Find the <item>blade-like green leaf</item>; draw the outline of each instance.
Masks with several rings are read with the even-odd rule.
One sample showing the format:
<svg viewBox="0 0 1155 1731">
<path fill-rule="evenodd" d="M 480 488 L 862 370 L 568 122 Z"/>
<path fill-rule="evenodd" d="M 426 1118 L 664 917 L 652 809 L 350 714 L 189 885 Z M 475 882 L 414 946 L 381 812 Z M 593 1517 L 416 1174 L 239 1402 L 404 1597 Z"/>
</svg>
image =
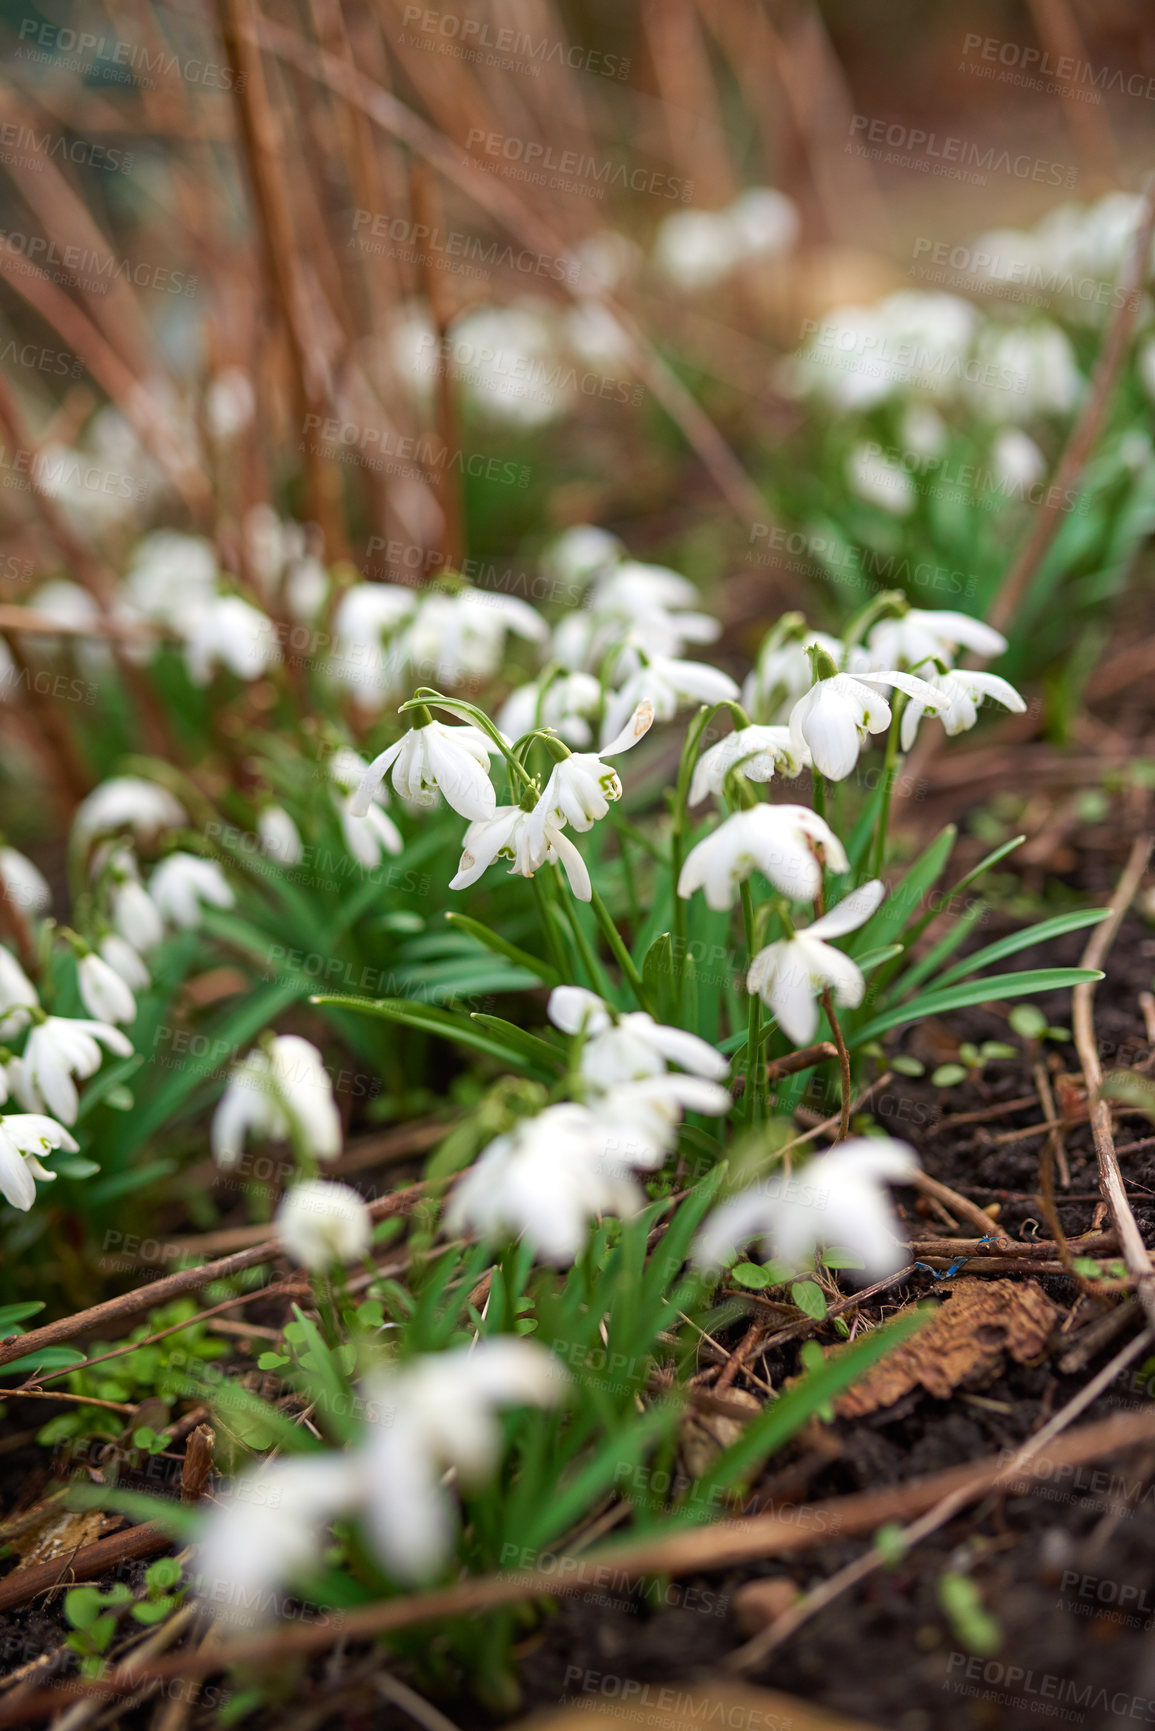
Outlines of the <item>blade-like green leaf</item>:
<svg viewBox="0 0 1155 1731">
<path fill-rule="evenodd" d="M 1072 911 L 1008 935 L 971 954 L 934 980 L 933 987 L 937 990 L 943 988 L 983 967 L 990 965 L 1035 944 L 1040 944 L 1068 933 L 1101 923 L 1111 912 L 1107 907 Z"/>
<path fill-rule="evenodd" d="M 524 1054 L 459 1013 L 402 999 L 389 998 L 374 1000 L 342 995 L 319 994 L 309 999 L 312 1003 L 378 1017 L 453 1040 L 494 1057 L 520 1071 L 525 1069 L 527 1061 Z M 555 1071 L 546 1070 L 538 1079 L 554 1080 Z"/>
<path fill-rule="evenodd" d="M 971 1005 L 1054 990 L 1067 989 L 1079 984 L 1101 980 L 1104 976 L 1100 971 L 1075 968 L 1057 968 L 996 976 L 960 984 L 942 991 L 931 992 L 881 1014 L 847 1036 L 847 1045 L 858 1046 L 897 1026 Z"/>
<path fill-rule="evenodd" d="M 560 975 L 552 965 L 531 955 L 478 921 L 455 911 L 449 911 L 444 915 L 447 922 L 492 952 L 503 957 L 529 973 L 533 974 L 545 984 L 555 986 L 560 983 Z"/>
</svg>

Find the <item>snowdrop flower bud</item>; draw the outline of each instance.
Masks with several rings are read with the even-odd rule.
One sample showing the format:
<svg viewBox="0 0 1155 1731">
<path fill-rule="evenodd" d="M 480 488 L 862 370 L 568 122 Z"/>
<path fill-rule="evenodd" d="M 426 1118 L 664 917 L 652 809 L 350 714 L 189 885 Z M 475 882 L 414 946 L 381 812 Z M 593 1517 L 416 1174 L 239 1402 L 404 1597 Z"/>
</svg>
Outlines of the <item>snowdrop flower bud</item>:
<svg viewBox="0 0 1155 1731">
<path fill-rule="evenodd" d="M 54 1181 L 57 1175 L 43 1166 L 37 1156 L 62 1147 L 69 1152 L 78 1152 L 78 1145 L 69 1132 L 51 1118 L 38 1114 L 13 1114 L 0 1116 L 0 1193 L 14 1208 L 27 1212 L 35 1201 L 35 1181 Z"/>
<path fill-rule="evenodd" d="M 164 928 L 160 912 L 141 883 L 134 878 L 127 878 L 114 886 L 110 893 L 110 913 L 115 930 L 126 944 L 139 951 L 147 951 L 155 947 L 163 938 Z"/>
<path fill-rule="evenodd" d="M 178 851 L 171 854 L 159 863 L 150 879 L 149 894 L 156 908 L 166 922 L 175 927 L 193 929 L 201 924 L 205 904 L 227 909 L 234 905 L 235 897 L 221 866 L 215 861 Z"/>
<path fill-rule="evenodd" d="M 14 956 L 6 949 L 0 946 L 0 1038 L 7 1038 L 23 1029 L 30 1019 L 29 1011 L 39 1005 L 37 990 Z"/>
<path fill-rule="evenodd" d="M 49 1016 L 30 1030 L 22 1056 L 11 1061 L 10 1072 L 17 1097 L 30 1113 L 48 1112 L 65 1125 L 75 1124 L 80 1100 L 73 1078 L 86 1079 L 98 1071 L 103 1057 L 102 1046 L 121 1058 L 132 1055 L 132 1042 L 116 1028 L 101 1021 Z"/>
<path fill-rule="evenodd" d="M 130 829 L 140 838 L 149 838 L 166 829 L 182 826 L 188 822 L 184 809 L 167 789 L 138 777 L 113 777 L 98 785 L 79 806 L 73 821 L 73 836 L 83 845 L 96 837 Z"/>
<path fill-rule="evenodd" d="M 485 735 L 470 725 L 450 727 L 434 720 L 414 729 L 375 758 L 364 773 L 350 807 L 353 816 L 364 817 L 387 772 L 392 771 L 392 785 L 401 796 L 419 807 L 432 808 L 439 791 L 453 809 L 474 822 L 494 817 L 497 798 L 488 774 L 489 750 Z"/>
<path fill-rule="evenodd" d="M 120 977 L 134 993 L 146 990 L 150 983 L 150 974 L 142 959 L 133 947 L 116 932 L 109 932 L 100 941 L 99 948 L 102 958 Z"/>
<path fill-rule="evenodd" d="M 734 730 L 703 753 L 695 764 L 688 803 L 696 806 L 709 794 L 721 796 L 727 775 L 738 769 L 750 782 L 769 782 L 777 770 L 794 779 L 810 762 L 810 753 L 804 743 L 794 739 L 787 725 L 766 726 L 754 725 Z"/>
<path fill-rule="evenodd" d="M 758 869 L 779 892 L 793 900 L 814 900 L 821 883 L 821 870 L 811 844 L 823 845 L 828 865 L 836 872 L 849 871 L 849 862 L 841 843 L 822 818 L 805 806 L 760 804 L 753 808 L 731 814 L 714 832 L 696 845 L 685 860 L 676 891 L 683 898 L 702 887 L 708 907 L 720 912 L 732 905 L 737 886 Z"/>
<path fill-rule="evenodd" d="M 51 904 L 51 893 L 48 883 L 34 863 L 15 849 L 7 846 L 0 848 L 0 886 L 5 897 L 16 905 L 27 915 L 35 917 L 47 911 Z"/>
<path fill-rule="evenodd" d="M 542 1259 L 560 1267 L 572 1264 L 585 1244 L 590 1221 L 605 1213 L 629 1217 L 644 1207 L 645 1197 L 626 1170 L 604 1158 L 605 1126 L 586 1108 L 572 1102 L 551 1106 L 493 1141 L 458 1183 L 444 1218 L 449 1233 L 472 1230 L 493 1241 L 525 1235 Z"/>
<path fill-rule="evenodd" d="M 920 702 L 933 714 L 941 703 L 933 686 L 907 673 L 889 671 L 854 675 L 842 673 L 817 681 L 792 709 L 790 716 L 790 732 L 799 745 L 808 747 L 815 767 L 831 780 L 842 780 L 853 771 L 866 734 L 884 732 L 891 723 L 891 707 L 874 686 L 895 686 Z"/>
<path fill-rule="evenodd" d="M 846 896 L 836 907 L 794 936 L 768 945 L 753 959 L 747 977 L 747 991 L 761 996 L 786 1034 L 800 1047 L 812 1042 L 818 1021 L 816 996 L 829 986 L 838 1005 L 855 1007 L 861 1003 L 865 989 L 865 978 L 856 963 L 825 940 L 852 932 L 870 918 L 885 896 L 885 885 L 875 879 Z"/>
<path fill-rule="evenodd" d="M 1015 494 L 1030 488 L 1046 473 L 1046 460 L 1038 446 L 1030 436 L 1018 428 L 1006 428 L 998 434 L 992 447 L 991 461 L 994 471 L 1005 491 Z"/>
<path fill-rule="evenodd" d="M 765 1255 L 800 1271 L 808 1264 L 818 1246 L 846 1248 L 862 1259 L 868 1280 L 881 1279 L 903 1267 L 908 1254 L 898 1242 L 900 1226 L 882 1186 L 887 1182 L 904 1182 L 918 1167 L 917 1156 L 906 1143 L 885 1138 L 852 1138 L 808 1163 L 800 1174 L 777 1177 L 734 1196 L 714 1211 L 699 1234 L 694 1255 L 701 1266 L 715 1270 L 755 1236 L 762 1238 Z"/>
<path fill-rule="evenodd" d="M 297 827 L 289 813 L 279 806 L 271 805 L 263 808 L 258 817 L 257 832 L 265 853 L 286 866 L 299 864 L 303 854 L 303 844 Z"/>
<path fill-rule="evenodd" d="M 346 1184 L 318 1179 L 296 1183 L 283 1198 L 276 1215 L 277 1231 L 284 1248 L 293 1259 L 312 1272 L 323 1272 L 335 1265 L 361 1259 L 368 1251 L 372 1235 L 372 1220 L 367 1206 L 357 1191 Z"/>
<path fill-rule="evenodd" d="M 971 616 L 949 610 L 922 610 L 912 608 L 899 617 L 886 618 L 875 624 L 868 637 L 869 650 L 876 666 L 914 668 L 925 662 L 940 661 L 949 667 L 960 646 L 986 658 L 1005 652 L 1008 642 L 998 631 Z"/>
<path fill-rule="evenodd" d="M 100 1021 L 113 1024 L 129 1024 L 135 1020 L 137 1011 L 134 996 L 125 980 L 102 956 L 90 952 L 80 958 L 77 966 L 78 984 L 81 999 L 89 1015 Z"/>
</svg>

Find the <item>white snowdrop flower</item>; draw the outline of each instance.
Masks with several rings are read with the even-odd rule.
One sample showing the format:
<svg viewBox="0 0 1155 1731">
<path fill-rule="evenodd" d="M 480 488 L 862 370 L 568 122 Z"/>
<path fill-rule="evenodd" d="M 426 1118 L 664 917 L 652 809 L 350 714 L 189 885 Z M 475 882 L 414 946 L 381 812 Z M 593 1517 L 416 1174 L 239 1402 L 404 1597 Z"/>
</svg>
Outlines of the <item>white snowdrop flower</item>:
<svg viewBox="0 0 1155 1731">
<path fill-rule="evenodd" d="M 698 591 L 689 579 L 668 567 L 627 558 L 605 565 L 596 575 L 589 602 L 594 611 L 612 614 L 620 618 L 646 622 L 657 614 L 692 608 L 699 599 Z"/>
<path fill-rule="evenodd" d="M 320 1453 L 274 1459 L 252 1469 L 217 1490 L 196 1550 L 195 1577 L 198 1592 L 214 1616 L 237 1628 L 248 1628 L 275 1615 L 280 1588 L 319 1566 L 323 1550 L 323 1536 L 331 1520 L 353 1509 L 362 1492 L 361 1476 L 352 1455 L 327 1450 Z"/>
<path fill-rule="evenodd" d="M 278 1141 L 289 1140 L 295 1125 L 314 1156 L 325 1161 L 338 1158 L 342 1142 L 341 1124 L 329 1077 L 317 1048 L 299 1036 L 283 1035 L 272 1038 L 268 1050 L 251 1051 L 233 1072 L 214 1114 L 209 1138 L 216 1164 L 229 1168 L 238 1161 L 247 1134 Z"/>
<path fill-rule="evenodd" d="M 332 677 L 367 707 L 380 708 L 399 692 L 408 665 L 403 649 L 391 640 L 417 609 L 416 591 L 401 585 L 363 581 L 346 590 L 338 602 L 333 617 L 334 651 L 328 666 Z"/>
<path fill-rule="evenodd" d="M 924 610 L 912 608 L 901 616 L 885 618 L 877 622 L 869 633 L 868 646 L 876 665 L 910 669 L 937 660 L 949 667 L 960 647 L 988 658 L 1006 651 L 1007 641 L 998 631 L 969 615 L 949 610 Z"/>
<path fill-rule="evenodd" d="M 240 367 L 230 366 L 221 370 L 211 382 L 205 396 L 205 418 L 210 431 L 215 438 L 223 442 L 233 441 L 252 423 L 256 405 L 252 386 L 246 373 Z"/>
<path fill-rule="evenodd" d="M 101 619 L 101 608 L 90 592 L 81 585 L 69 579 L 57 578 L 40 585 L 29 597 L 29 606 L 32 611 L 63 627 L 81 630 L 97 624 Z"/>
<path fill-rule="evenodd" d="M 488 1239 L 515 1238 L 524 1234 L 542 1259 L 560 1267 L 573 1263 L 585 1243 L 590 1221 L 605 1213 L 629 1217 L 644 1207 L 645 1197 L 625 1168 L 604 1158 L 605 1127 L 591 1110 L 574 1102 L 552 1105 L 493 1141 L 457 1184 L 445 1215 L 446 1230 L 453 1234 L 471 1230 Z"/>
<path fill-rule="evenodd" d="M 0 851 L 0 886 L 4 896 L 28 915 L 35 917 L 47 911 L 51 904 L 51 891 L 43 875 L 31 860 L 11 846 L 1 846 Z"/>
<path fill-rule="evenodd" d="M 603 229 L 577 242 L 572 251 L 576 282 L 584 287 L 592 285 L 611 292 L 636 275 L 643 261 L 643 252 L 634 240 L 614 230 Z"/>
<path fill-rule="evenodd" d="M 150 880 L 149 895 L 165 922 L 174 927 L 193 929 L 202 923 L 204 905 L 227 909 L 234 905 L 235 897 L 220 863 L 178 850 L 164 858 L 156 867 Z"/>
<path fill-rule="evenodd" d="M 498 806 L 492 817 L 472 822 L 465 834 L 459 868 L 448 887 L 455 891 L 471 887 L 497 858 L 510 859 L 510 874 L 530 878 L 546 863 L 562 866 L 572 891 L 577 899 L 588 902 L 592 899 L 592 886 L 587 867 L 574 843 L 550 818 L 531 828 L 531 814 L 519 806 Z"/>
<path fill-rule="evenodd" d="M 558 336 L 550 303 L 526 300 L 514 306 L 482 306 L 470 311 L 455 321 L 447 340 L 453 377 L 459 379 L 472 406 L 482 418 L 530 429 L 543 426 L 564 414 L 572 404 L 572 391 L 558 367 Z"/>
<path fill-rule="evenodd" d="M 1035 441 L 1019 428 L 1004 428 L 997 436 L 991 448 L 991 463 L 998 480 L 1007 492 L 1020 494 L 1031 487 L 1043 477 L 1047 468 L 1046 460 Z"/>
<path fill-rule="evenodd" d="M 385 853 L 397 855 L 403 850 L 403 840 L 393 821 L 383 808 L 384 790 L 380 788 L 370 802 L 364 816 L 353 815 L 354 796 L 367 767 L 363 759 L 351 748 L 341 748 L 331 761 L 330 768 L 345 843 L 352 857 L 366 870 L 376 869 Z"/>
<path fill-rule="evenodd" d="M 218 566 L 215 549 L 208 539 L 166 530 L 151 532 L 136 544 L 116 612 L 128 622 L 141 620 L 169 627 L 183 636 L 201 610 L 210 604 L 217 594 Z"/>
<path fill-rule="evenodd" d="M 582 589 L 594 578 L 621 562 L 627 556 L 624 544 L 610 532 L 594 525 L 582 524 L 568 528 L 547 545 L 541 557 L 542 572 L 557 589 L 568 591 Z"/>
<path fill-rule="evenodd" d="M 0 946 L 0 1039 L 4 1039 L 18 1032 L 27 1025 L 30 1019 L 29 1011 L 39 1006 L 38 994 L 35 987 L 11 952 Z"/>
<path fill-rule="evenodd" d="M 849 862 L 841 843 L 823 819 L 804 805 L 760 805 L 732 814 L 691 850 L 683 865 L 676 890 L 684 898 L 702 887 L 708 907 L 720 912 L 732 905 L 738 884 L 758 869 L 776 889 L 792 900 L 814 900 L 821 884 L 821 870 L 812 845 L 824 845 L 828 865 L 836 872 L 849 871 Z"/>
<path fill-rule="evenodd" d="M 691 1110 L 713 1118 L 727 1115 L 732 1103 L 730 1093 L 718 1083 L 701 1076 L 668 1072 L 610 1086 L 593 1103 L 593 1110 L 603 1129 L 602 1155 L 616 1165 L 647 1170 L 657 1169 L 676 1148 L 682 1113 Z"/>
<path fill-rule="evenodd" d="M 78 1145 L 69 1132 L 53 1119 L 38 1113 L 0 1115 L 0 1193 L 14 1208 L 27 1212 L 35 1202 L 35 1181 L 54 1181 L 57 1175 L 43 1166 L 38 1156 L 61 1147 L 70 1152 L 78 1152 Z"/>
<path fill-rule="evenodd" d="M 336 1265 L 361 1259 L 368 1252 L 372 1236 L 372 1220 L 366 1203 L 357 1191 L 344 1183 L 315 1179 L 296 1183 L 289 1189 L 278 1207 L 275 1224 L 281 1243 L 291 1258 L 312 1272 L 324 1272 Z"/>
<path fill-rule="evenodd" d="M 929 405 L 916 402 L 908 405 L 903 415 L 901 437 L 904 448 L 915 456 L 928 459 L 941 455 L 950 440 L 948 430 L 940 415 Z"/>
<path fill-rule="evenodd" d="M 656 654 L 630 675 L 608 702 L 604 724 L 604 736 L 611 741 L 616 739 L 638 706 L 648 702 L 652 707 L 655 720 L 671 720 L 683 704 L 691 702 L 714 704 L 725 700 L 736 701 L 739 696 L 739 687 L 729 674 L 706 664 Z"/>
<path fill-rule="evenodd" d="M 569 1379 L 555 1354 L 526 1338 L 489 1337 L 469 1346 L 421 1356 L 372 1373 L 364 1385 L 371 1421 L 360 1450 L 367 1532 L 379 1560 L 392 1576 L 407 1582 L 426 1580 L 450 1562 L 457 1528 L 456 1509 L 444 1477 L 451 1468 L 462 1486 L 475 1490 L 498 1469 L 504 1433 L 497 1415 L 501 1408 L 528 1405 L 550 1408 L 562 1400 Z"/>
<path fill-rule="evenodd" d="M 151 977 L 148 969 L 135 948 L 115 931 L 110 931 L 100 940 L 99 949 L 101 957 L 120 977 L 131 991 L 135 993 L 148 989 Z"/>
<path fill-rule="evenodd" d="M 793 936 L 768 945 L 753 958 L 747 977 L 747 991 L 759 995 L 771 1010 L 782 1030 L 801 1048 L 813 1040 L 818 1019 L 817 996 L 829 987 L 837 1005 L 856 1008 L 862 1001 L 866 982 L 857 963 L 826 941 L 853 932 L 870 918 L 885 897 L 885 885 L 874 879 L 846 896 L 836 907 Z"/>
<path fill-rule="evenodd" d="M 99 784 L 81 803 L 73 819 L 73 836 L 84 845 L 97 837 L 129 829 L 139 838 L 151 838 L 164 830 L 185 825 L 188 820 L 184 808 L 168 790 L 156 783 L 132 776 L 112 777 Z"/>
<path fill-rule="evenodd" d="M 646 1011 L 616 1014 L 595 994 L 577 986 L 558 986 L 551 993 L 547 1014 L 557 1028 L 572 1035 L 583 1033 L 587 1036 L 581 1050 L 580 1069 L 582 1075 L 602 1089 L 666 1073 L 667 1063 L 675 1063 L 690 1074 L 721 1082 L 730 1074 L 730 1061 L 702 1038 L 683 1029 L 657 1023 Z"/>
<path fill-rule="evenodd" d="M 891 720 L 891 707 L 875 686 L 892 685 L 918 701 L 933 714 L 941 702 L 934 686 L 910 674 L 890 670 L 876 673 L 840 674 L 816 682 L 791 710 L 790 731 L 797 741 L 808 746 L 815 767 L 831 780 L 842 780 L 853 771 L 866 736 L 887 730 Z"/>
<path fill-rule="evenodd" d="M 994 674 L 963 669 L 955 669 L 945 675 L 935 674 L 928 682 L 938 694 L 937 714 L 949 737 L 968 730 L 976 724 L 978 708 L 988 696 L 1016 714 L 1026 712 L 1026 702 L 1008 681 Z M 926 708 L 920 701 L 909 704 L 902 718 L 901 740 L 904 751 L 911 749 Z"/>
<path fill-rule="evenodd" d="M 985 326 L 975 351 L 978 365 L 971 393 L 978 409 L 992 421 L 1019 421 L 1040 414 L 1067 415 L 1079 401 L 1085 386 L 1070 343 L 1063 331 L 1053 323 L 1042 322 L 1021 326 Z"/>
<path fill-rule="evenodd" d="M 909 1254 L 899 1241 L 900 1226 L 883 1186 L 888 1182 L 901 1183 L 919 1168 L 916 1154 L 907 1144 L 888 1138 L 853 1138 L 809 1162 L 800 1174 L 777 1177 L 732 1197 L 711 1214 L 698 1236 L 694 1254 L 701 1267 L 719 1269 L 733 1252 L 759 1236 L 765 1255 L 801 1272 L 811 1261 L 816 1247 L 845 1248 L 862 1259 L 868 1280 L 882 1279 L 903 1267 Z"/>
<path fill-rule="evenodd" d="M 289 612 L 294 619 L 303 623 L 310 623 L 316 620 L 329 595 L 330 581 L 328 573 L 320 560 L 310 555 L 294 560 L 287 569 L 284 580 L 283 591 Z"/>
<path fill-rule="evenodd" d="M 727 276 L 742 255 L 742 235 L 726 211 L 712 212 L 690 209 L 669 214 L 660 224 L 655 241 L 653 257 L 656 268 L 682 291 L 693 293 L 715 286 Z"/>
<path fill-rule="evenodd" d="M 554 731 L 567 744 L 578 747 L 589 746 L 593 737 L 591 723 L 601 704 L 602 692 L 600 683 L 594 675 L 579 670 L 559 675 L 545 681 L 537 680 L 516 688 L 506 701 L 497 717 L 497 729 L 507 738 L 516 740 L 537 728 Z"/>
<path fill-rule="evenodd" d="M 303 843 L 295 822 L 285 808 L 275 805 L 269 805 L 262 808 L 257 821 L 257 833 L 264 852 L 284 865 L 293 866 L 300 862 L 303 855 Z"/>
<path fill-rule="evenodd" d="M 896 517 L 907 517 L 917 504 L 917 491 L 911 477 L 901 465 L 890 458 L 877 445 L 863 444 L 854 448 L 847 460 L 846 470 L 848 483 L 852 491 L 865 502 L 876 505 Z"/>
<path fill-rule="evenodd" d="M 133 993 L 123 978 L 101 955 L 91 952 L 80 958 L 77 967 L 78 984 L 81 1000 L 89 1015 L 98 1021 L 114 1024 L 129 1024 L 135 1021 L 137 1010 Z"/>
<path fill-rule="evenodd" d="M 653 706 L 647 701 L 638 705 L 624 727 L 599 753 L 575 753 L 557 763 L 532 814 L 528 831 L 530 846 L 541 848 L 547 828 L 558 829 L 568 824 L 580 833 L 587 831 L 608 812 L 610 803 L 622 798 L 622 786 L 616 771 L 602 760 L 631 748 L 648 732 L 653 720 Z"/>
<path fill-rule="evenodd" d="M 289 561 L 303 555 L 306 545 L 306 535 L 301 525 L 283 521 L 270 505 L 257 503 L 246 512 L 243 523 L 244 548 L 257 585 L 263 595 L 270 596 L 277 590 Z"/>
<path fill-rule="evenodd" d="M 126 877 L 114 884 L 110 892 L 110 916 L 116 933 L 136 951 L 146 952 L 160 943 L 164 935 L 164 925 L 160 912 L 144 887 L 136 878 Z"/>
<path fill-rule="evenodd" d="M 800 220 L 797 208 L 792 200 L 776 189 L 768 187 L 752 187 L 741 193 L 730 207 L 727 213 L 738 240 L 741 253 L 744 258 L 777 257 L 790 252 L 796 244 L 800 230 Z"/>
<path fill-rule="evenodd" d="M 564 314 L 564 332 L 567 345 L 582 362 L 591 367 L 627 364 L 634 351 L 634 341 L 623 325 L 603 303 L 594 299 L 581 298 Z"/>
<path fill-rule="evenodd" d="M 407 663 L 423 683 L 441 686 L 459 684 L 468 679 L 488 680 L 501 668 L 508 633 L 541 645 L 549 636 L 548 624 L 534 608 L 520 598 L 466 587 L 450 593 L 435 589 L 421 596 L 416 614 L 404 632 L 400 647 Z"/>
<path fill-rule="evenodd" d="M 80 1099 L 73 1078 L 84 1080 L 96 1073 L 103 1059 L 102 1046 L 120 1058 L 132 1055 L 132 1042 L 118 1029 L 102 1021 L 49 1016 L 30 1029 L 22 1056 L 12 1061 L 10 1071 L 15 1095 L 30 1113 L 48 1112 L 66 1126 L 75 1123 Z"/>
<path fill-rule="evenodd" d="M 202 610 L 189 628 L 185 646 L 185 660 L 190 678 L 200 687 L 208 684 L 216 668 L 224 667 L 241 679 L 249 681 L 257 679 L 282 660 L 273 622 L 263 613 L 239 596 L 218 596 Z"/>
<path fill-rule="evenodd" d="M 695 765 L 688 802 L 695 806 L 710 794 L 721 796 L 728 775 L 737 769 L 750 781 L 762 783 L 769 782 L 777 771 L 795 779 L 810 763 L 810 753 L 804 743 L 793 738 L 789 727 L 784 725 L 767 726 L 753 725 L 735 729 L 702 754 Z"/>
<path fill-rule="evenodd" d="M 412 730 L 377 756 L 365 770 L 350 807 L 352 815 L 363 818 L 389 770 L 394 788 L 406 800 L 421 808 L 433 808 L 439 791 L 452 808 L 474 822 L 494 817 L 497 797 L 489 777 L 489 748 L 485 736 L 471 725 L 451 727 L 434 720 Z"/>
<path fill-rule="evenodd" d="M 843 646 L 839 640 L 819 631 L 804 629 L 801 634 L 782 639 L 777 628 L 770 633 L 760 649 L 755 666 L 745 680 L 742 689 L 742 703 L 747 712 L 771 722 L 785 721 L 797 700 L 811 687 L 813 677 L 807 650 L 814 645 L 823 649 L 838 667 L 842 662 Z"/>
</svg>

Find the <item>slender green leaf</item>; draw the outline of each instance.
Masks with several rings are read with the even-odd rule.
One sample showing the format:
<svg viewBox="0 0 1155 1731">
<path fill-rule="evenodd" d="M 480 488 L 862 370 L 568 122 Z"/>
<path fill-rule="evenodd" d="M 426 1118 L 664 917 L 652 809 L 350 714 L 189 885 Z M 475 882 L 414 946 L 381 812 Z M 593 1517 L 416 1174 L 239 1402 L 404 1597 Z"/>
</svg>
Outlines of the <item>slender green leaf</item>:
<svg viewBox="0 0 1155 1731">
<path fill-rule="evenodd" d="M 933 981 L 935 990 L 943 988 L 983 967 L 990 965 L 1035 944 L 1041 944 L 1063 935 L 1101 923 L 1111 912 L 1107 907 L 1074 911 L 1058 916 L 1011 934 L 971 954 Z"/>
<path fill-rule="evenodd" d="M 1101 980 L 1104 976 L 1100 971 L 1075 968 L 1056 968 L 996 976 L 959 984 L 940 992 L 927 993 L 907 1003 L 890 1009 L 847 1036 L 847 1045 L 858 1046 L 897 1026 L 971 1005 L 1047 991 L 1071 988 L 1079 984 Z"/>
</svg>

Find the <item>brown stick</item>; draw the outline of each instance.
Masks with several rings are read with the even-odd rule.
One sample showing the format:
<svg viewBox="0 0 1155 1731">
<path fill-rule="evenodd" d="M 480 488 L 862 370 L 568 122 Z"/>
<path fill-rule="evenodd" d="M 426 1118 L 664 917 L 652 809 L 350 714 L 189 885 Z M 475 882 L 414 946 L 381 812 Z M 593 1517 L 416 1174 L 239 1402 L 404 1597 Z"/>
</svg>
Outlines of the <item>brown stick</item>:
<svg viewBox="0 0 1155 1731">
<path fill-rule="evenodd" d="M 151 1556 L 172 1544 L 172 1535 L 151 1522 L 131 1527 L 77 1549 L 71 1555 L 12 1572 L 0 1582 L 0 1613 L 6 1612 L 40 1594 L 98 1577 L 124 1561 Z"/>
<path fill-rule="evenodd" d="M 1075 986 L 1072 992 L 1072 1029 L 1086 1084 L 1092 1135 L 1097 1158 L 1100 1187 L 1111 1214 L 1125 1266 L 1137 1282 L 1138 1294 L 1149 1322 L 1155 1325 L 1155 1278 L 1147 1249 L 1130 1205 L 1115 1152 L 1110 1105 L 1099 1094 L 1102 1078 L 1093 1020 L 1094 981 Z M 1095 928 L 1083 954 L 1082 967 L 1100 968 L 1143 877 L 1152 847 L 1152 837 L 1140 837 L 1135 841 L 1125 870 L 1110 903 L 1110 917 Z"/>
<path fill-rule="evenodd" d="M 49 1346 L 61 1343 L 141 1313 L 182 1294 L 243 1271 L 282 1254 L 279 1239 L 273 1238 L 227 1257 L 190 1269 L 185 1269 L 24 1334 L 7 1336 L 0 1343 L 0 1366 Z M 375 1221 L 406 1210 L 425 1194 L 426 1185 L 420 1182 L 369 1204 L 369 1212 Z"/>
</svg>

